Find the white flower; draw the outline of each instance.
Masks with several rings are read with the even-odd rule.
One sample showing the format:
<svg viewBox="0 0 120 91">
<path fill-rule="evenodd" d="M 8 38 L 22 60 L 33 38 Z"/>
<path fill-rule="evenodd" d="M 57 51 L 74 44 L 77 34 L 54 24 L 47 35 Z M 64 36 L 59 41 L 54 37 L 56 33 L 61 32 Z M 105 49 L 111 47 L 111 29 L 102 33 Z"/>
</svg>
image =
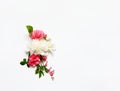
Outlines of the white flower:
<svg viewBox="0 0 120 91">
<path fill-rule="evenodd" d="M 47 41 L 51 41 L 51 39 L 48 35 L 46 38 Z"/>
<path fill-rule="evenodd" d="M 44 39 L 40 40 L 34 39 L 31 41 L 30 47 L 30 51 L 33 53 L 40 54 L 48 53 L 52 53 L 54 51 L 53 47 L 53 43 L 52 45 L 51 41 L 47 41 Z"/>
</svg>

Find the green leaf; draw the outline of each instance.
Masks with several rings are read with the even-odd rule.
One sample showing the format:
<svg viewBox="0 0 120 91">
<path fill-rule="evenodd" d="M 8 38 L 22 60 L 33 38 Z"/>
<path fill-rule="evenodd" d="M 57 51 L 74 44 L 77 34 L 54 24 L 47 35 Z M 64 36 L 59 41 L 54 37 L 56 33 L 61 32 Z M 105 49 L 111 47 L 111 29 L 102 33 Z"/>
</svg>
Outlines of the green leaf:
<svg viewBox="0 0 120 91">
<path fill-rule="evenodd" d="M 35 74 L 38 74 L 39 72 L 40 71 L 36 69 L 35 72 Z"/>
<path fill-rule="evenodd" d="M 47 70 L 46 66 L 44 66 L 44 69 L 47 74 L 48 72 L 48 68 Z"/>
<path fill-rule="evenodd" d="M 31 25 L 27 25 L 26 27 L 30 35 L 33 31 L 33 27 Z"/>
<path fill-rule="evenodd" d="M 30 56 L 30 50 L 28 53 L 28 56 Z"/>
<path fill-rule="evenodd" d="M 41 75 L 45 76 L 44 75 L 44 72 L 42 71 L 41 70 Z"/>
<path fill-rule="evenodd" d="M 27 51 L 26 53 L 28 56 L 29 58 L 30 54 L 30 51 Z"/>
<path fill-rule="evenodd" d="M 21 65 L 25 65 L 27 63 L 23 61 L 20 62 Z"/>
<path fill-rule="evenodd" d="M 23 65 L 27 64 L 26 58 L 24 58 L 23 61 L 20 62 L 21 65 Z"/>
<path fill-rule="evenodd" d="M 26 61 L 27 63 L 26 58 L 24 58 L 23 61 L 24 62 L 26 63 Z"/>
<path fill-rule="evenodd" d="M 43 66 L 43 71 L 45 71 L 45 66 Z"/>
<path fill-rule="evenodd" d="M 45 70 L 44 69 L 43 65 L 42 67 L 41 65 L 41 71 Z"/>
<path fill-rule="evenodd" d="M 35 71 L 35 74 L 38 74 L 39 72 L 39 68 L 38 65 Z"/>
<path fill-rule="evenodd" d="M 42 75 L 40 70 L 39 74 L 39 78 L 41 78 Z"/>
</svg>

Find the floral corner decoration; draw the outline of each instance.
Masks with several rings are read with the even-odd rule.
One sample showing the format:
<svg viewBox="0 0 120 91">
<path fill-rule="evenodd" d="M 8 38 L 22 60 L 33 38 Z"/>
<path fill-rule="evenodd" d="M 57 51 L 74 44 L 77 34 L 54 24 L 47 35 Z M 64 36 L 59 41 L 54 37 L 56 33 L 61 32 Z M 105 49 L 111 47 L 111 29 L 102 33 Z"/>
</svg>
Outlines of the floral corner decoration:
<svg viewBox="0 0 120 91">
<path fill-rule="evenodd" d="M 53 45 L 50 38 L 48 37 L 49 36 L 42 31 L 40 30 L 33 30 L 33 27 L 29 25 L 26 26 L 26 27 L 28 31 L 30 39 L 30 44 L 28 49 L 30 50 L 26 52 L 26 53 L 28 57 L 29 58 L 24 58 L 20 63 L 21 65 L 25 65 L 29 68 L 34 68 L 35 70 L 35 74 L 38 74 L 40 79 L 43 75 L 44 76 L 45 73 L 48 73 L 50 75 L 52 80 L 54 80 L 53 74 L 54 76 L 54 70 L 52 70 L 52 67 L 49 67 L 48 69 L 48 63 L 47 59 L 48 55 L 53 53 L 54 49 Z"/>
</svg>

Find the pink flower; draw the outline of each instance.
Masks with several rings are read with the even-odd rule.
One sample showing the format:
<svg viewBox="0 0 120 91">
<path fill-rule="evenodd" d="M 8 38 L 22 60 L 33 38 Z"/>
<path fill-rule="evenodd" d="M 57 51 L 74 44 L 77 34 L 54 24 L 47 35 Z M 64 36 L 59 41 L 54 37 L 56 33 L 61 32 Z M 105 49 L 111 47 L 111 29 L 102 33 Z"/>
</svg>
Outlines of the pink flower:
<svg viewBox="0 0 120 91">
<path fill-rule="evenodd" d="M 40 55 L 33 54 L 29 56 L 29 58 L 28 65 L 34 67 L 39 64 L 40 64 Z"/>
<path fill-rule="evenodd" d="M 54 75 L 54 71 L 55 70 L 51 71 L 52 67 L 51 66 L 48 70 L 48 74 L 49 72 L 50 76 L 53 76 Z"/>
<path fill-rule="evenodd" d="M 48 72 L 50 72 L 52 68 L 51 66 L 48 70 Z"/>
<path fill-rule="evenodd" d="M 43 31 L 39 30 L 34 30 L 30 35 L 31 38 L 34 39 L 42 39 L 42 38 L 47 36 Z"/>
<path fill-rule="evenodd" d="M 47 56 L 42 55 L 42 60 L 45 61 L 47 60 Z"/>
<path fill-rule="evenodd" d="M 53 76 L 54 74 L 54 70 L 49 72 L 50 76 Z"/>
</svg>

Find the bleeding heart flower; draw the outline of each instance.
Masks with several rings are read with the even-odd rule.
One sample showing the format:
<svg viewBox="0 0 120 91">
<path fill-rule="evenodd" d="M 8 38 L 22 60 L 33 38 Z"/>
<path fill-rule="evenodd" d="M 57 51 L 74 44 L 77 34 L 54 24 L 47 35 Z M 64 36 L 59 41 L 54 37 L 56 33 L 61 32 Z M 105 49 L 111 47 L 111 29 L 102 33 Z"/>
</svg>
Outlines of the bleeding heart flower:
<svg viewBox="0 0 120 91">
<path fill-rule="evenodd" d="M 53 76 L 54 75 L 54 71 L 55 70 L 51 71 L 52 67 L 51 66 L 48 70 L 48 74 L 49 72 L 50 76 Z"/>
<path fill-rule="evenodd" d="M 48 70 L 48 72 L 50 72 L 52 68 L 51 66 Z"/>
<path fill-rule="evenodd" d="M 50 76 L 53 76 L 54 74 L 54 70 L 49 72 Z"/>
</svg>

